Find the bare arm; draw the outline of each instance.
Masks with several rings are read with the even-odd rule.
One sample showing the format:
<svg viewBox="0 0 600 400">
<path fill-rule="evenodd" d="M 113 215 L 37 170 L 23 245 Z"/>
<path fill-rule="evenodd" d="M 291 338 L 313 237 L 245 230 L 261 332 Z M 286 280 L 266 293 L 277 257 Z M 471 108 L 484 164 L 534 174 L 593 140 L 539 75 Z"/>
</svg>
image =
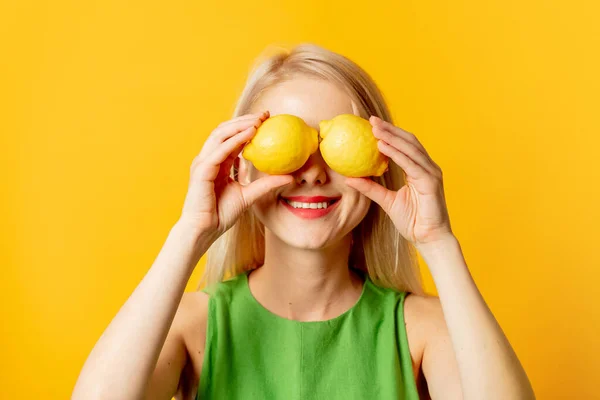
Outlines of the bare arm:
<svg viewBox="0 0 600 400">
<path fill-rule="evenodd" d="M 201 151 L 194 159 L 190 168 L 190 181 L 180 220 L 172 228 L 162 249 L 148 272 L 104 332 L 92 350 L 81 371 L 72 394 L 73 400 L 122 399 L 146 399 L 147 391 L 152 390 L 151 396 L 171 396 L 175 392 L 185 361 L 186 352 L 182 326 L 188 318 L 184 306 L 172 330 L 170 329 L 181 301 L 185 287 L 198 261 L 214 241 L 231 227 L 241 215 L 260 197 L 293 181 L 293 177 L 284 175 L 262 177 L 243 187 L 230 177 L 231 168 L 246 143 L 255 135 L 257 127 L 269 116 L 268 112 L 257 114 L 250 114 L 238 117 L 220 124 L 208 137 Z"/>
<path fill-rule="evenodd" d="M 81 371 L 72 395 L 72 399 L 143 399 L 151 376 L 181 300 L 186 285 L 194 268 L 209 244 L 191 226 L 178 222 L 171 230 L 162 249 L 148 272 L 101 336 L 88 357 Z M 169 340 L 169 346 L 179 346 L 182 342 L 178 336 L 180 332 L 173 330 L 173 340 Z M 165 348 L 166 352 L 170 350 L 173 355 L 182 354 L 175 349 Z M 172 369 L 177 379 L 181 370 Z"/>
<path fill-rule="evenodd" d="M 436 326 L 424 352 L 423 367 L 433 399 L 441 398 L 489 400 L 496 399 L 532 400 L 536 398 L 525 371 L 504 333 L 485 302 L 475 284 L 466 265 L 458 240 L 450 236 L 447 240 L 420 246 L 419 250 L 432 273 L 439 295 L 439 301 L 430 301 L 432 308 L 439 308 L 435 313 Z M 448 367 L 452 376 L 460 376 L 462 395 L 455 381 L 447 378 Z"/>
<path fill-rule="evenodd" d="M 160 354 L 154 371 L 148 385 L 145 400 L 167 400 L 175 396 L 178 400 L 195 398 L 199 384 L 202 367 L 202 361 L 205 347 L 209 297 L 205 292 L 196 291 L 184 293 L 176 314 Z"/>
</svg>

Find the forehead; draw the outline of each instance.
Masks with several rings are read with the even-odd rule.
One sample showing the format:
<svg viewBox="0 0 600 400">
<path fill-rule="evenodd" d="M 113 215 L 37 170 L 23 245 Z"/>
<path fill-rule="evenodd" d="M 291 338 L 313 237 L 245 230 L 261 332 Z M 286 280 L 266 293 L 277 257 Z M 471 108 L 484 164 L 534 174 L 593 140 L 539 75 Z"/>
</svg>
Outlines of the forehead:
<svg viewBox="0 0 600 400">
<path fill-rule="evenodd" d="M 255 104 L 250 109 L 251 113 L 269 109 L 271 116 L 279 114 L 291 114 L 300 117 L 309 125 L 318 130 L 320 121 L 330 119 L 340 114 L 358 114 L 356 107 L 348 95 L 336 85 L 316 77 L 298 76 L 288 81 L 280 83 L 266 90 Z"/>
</svg>

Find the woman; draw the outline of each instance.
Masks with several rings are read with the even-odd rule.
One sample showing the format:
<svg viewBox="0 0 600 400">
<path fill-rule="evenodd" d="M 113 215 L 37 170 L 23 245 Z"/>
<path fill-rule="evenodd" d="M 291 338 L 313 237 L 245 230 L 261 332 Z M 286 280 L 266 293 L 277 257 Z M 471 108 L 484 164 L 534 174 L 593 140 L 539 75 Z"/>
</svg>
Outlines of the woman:
<svg viewBox="0 0 600 400">
<path fill-rule="evenodd" d="M 472 280 L 456 237 L 452 232 L 444 198 L 442 172 L 415 136 L 394 125 L 383 97 L 370 77 L 349 59 L 315 45 L 303 45 L 272 56 L 253 70 L 232 118 L 214 129 L 192 164 L 189 187 L 180 219 L 173 227 L 154 264 L 95 345 L 82 370 L 73 393 L 73 399 L 139 399 L 270 399 L 534 399 L 534 393 L 520 362 Z M 317 151 L 302 168 L 288 175 L 270 176 L 260 172 L 241 156 L 242 147 L 254 136 L 257 127 L 271 115 L 294 114 L 317 129 L 319 122 L 349 112 L 369 119 L 381 152 L 391 158 L 389 169 L 381 178 L 347 178 L 332 171 Z M 186 284 L 200 257 L 208 250 L 207 265 L 202 280 L 207 289 L 183 294 Z M 419 251 L 430 268 L 440 298 L 423 293 L 415 250 Z M 325 202 L 329 210 L 318 218 L 306 218 L 286 202 Z"/>
</svg>

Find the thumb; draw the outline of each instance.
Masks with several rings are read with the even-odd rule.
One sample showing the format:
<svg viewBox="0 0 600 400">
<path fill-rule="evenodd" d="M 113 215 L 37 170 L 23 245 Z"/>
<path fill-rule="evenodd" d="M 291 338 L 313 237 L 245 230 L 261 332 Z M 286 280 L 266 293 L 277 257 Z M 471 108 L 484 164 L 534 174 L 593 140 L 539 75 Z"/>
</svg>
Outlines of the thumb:
<svg viewBox="0 0 600 400">
<path fill-rule="evenodd" d="M 387 189 L 378 183 L 368 178 L 346 178 L 346 184 L 354 189 L 358 191 L 378 204 L 387 212 L 390 208 L 393 201 L 393 191 Z"/>
<path fill-rule="evenodd" d="M 247 185 L 242 187 L 242 194 L 244 198 L 246 207 L 250 207 L 256 200 L 265 194 L 275 189 L 288 184 L 292 182 L 294 178 L 290 175 L 274 175 L 270 176 L 266 176 L 258 179 Z"/>
</svg>

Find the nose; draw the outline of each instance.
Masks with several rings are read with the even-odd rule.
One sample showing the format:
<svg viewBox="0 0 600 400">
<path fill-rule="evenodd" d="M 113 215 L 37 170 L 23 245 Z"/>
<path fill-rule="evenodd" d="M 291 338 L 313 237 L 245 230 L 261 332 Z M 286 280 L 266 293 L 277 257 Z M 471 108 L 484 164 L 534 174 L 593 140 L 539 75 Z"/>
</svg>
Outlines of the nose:
<svg viewBox="0 0 600 400">
<path fill-rule="evenodd" d="M 322 185 L 326 183 L 327 179 L 326 165 L 319 151 L 317 151 L 311 155 L 305 164 L 298 170 L 293 173 L 296 181 L 299 185 Z"/>
</svg>

